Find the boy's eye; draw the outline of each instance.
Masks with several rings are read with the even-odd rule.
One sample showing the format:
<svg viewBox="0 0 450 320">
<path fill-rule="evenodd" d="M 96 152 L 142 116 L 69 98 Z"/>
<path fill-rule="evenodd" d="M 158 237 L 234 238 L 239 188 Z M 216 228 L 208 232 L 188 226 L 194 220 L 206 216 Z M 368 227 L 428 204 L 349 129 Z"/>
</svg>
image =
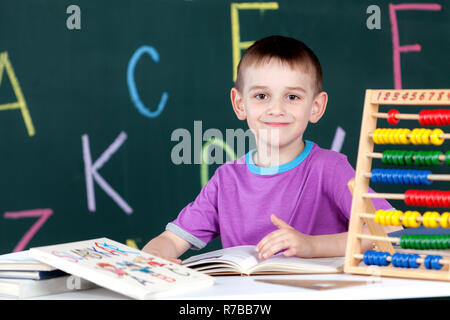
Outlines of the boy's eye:
<svg viewBox="0 0 450 320">
<path fill-rule="evenodd" d="M 266 95 L 261 93 L 262 94 L 257 94 L 255 97 L 260 100 L 263 100 L 267 98 L 267 96 Z"/>
<path fill-rule="evenodd" d="M 288 95 L 288 99 L 291 100 L 301 99 L 297 96 L 295 95 L 294 95 Z"/>
</svg>

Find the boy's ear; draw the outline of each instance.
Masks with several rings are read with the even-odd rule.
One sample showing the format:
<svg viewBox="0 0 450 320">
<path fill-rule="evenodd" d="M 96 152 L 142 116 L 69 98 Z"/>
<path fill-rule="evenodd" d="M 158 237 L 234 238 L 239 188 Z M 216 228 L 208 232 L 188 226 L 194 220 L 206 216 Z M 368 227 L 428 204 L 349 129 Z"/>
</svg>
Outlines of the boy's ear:
<svg viewBox="0 0 450 320">
<path fill-rule="evenodd" d="M 234 111 L 239 120 L 244 120 L 247 118 L 244 106 L 243 99 L 242 95 L 240 93 L 236 88 L 232 88 L 230 94 L 231 101 L 233 108 Z"/>
<path fill-rule="evenodd" d="M 323 91 L 316 95 L 316 96 L 313 101 L 313 106 L 311 111 L 311 115 L 309 121 L 312 123 L 317 123 L 323 115 L 326 109 L 328 98 L 328 96 L 326 92 Z"/>
</svg>

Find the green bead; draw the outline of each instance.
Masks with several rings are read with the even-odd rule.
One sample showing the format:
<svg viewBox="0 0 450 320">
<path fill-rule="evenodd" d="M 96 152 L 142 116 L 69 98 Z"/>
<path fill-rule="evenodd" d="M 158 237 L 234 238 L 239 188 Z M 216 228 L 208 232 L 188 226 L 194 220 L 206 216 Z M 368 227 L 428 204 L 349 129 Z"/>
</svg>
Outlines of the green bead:
<svg viewBox="0 0 450 320">
<path fill-rule="evenodd" d="M 413 159 L 412 159 L 415 153 L 414 151 L 407 151 L 405 154 L 404 158 L 407 165 L 413 165 L 414 163 Z"/>
</svg>

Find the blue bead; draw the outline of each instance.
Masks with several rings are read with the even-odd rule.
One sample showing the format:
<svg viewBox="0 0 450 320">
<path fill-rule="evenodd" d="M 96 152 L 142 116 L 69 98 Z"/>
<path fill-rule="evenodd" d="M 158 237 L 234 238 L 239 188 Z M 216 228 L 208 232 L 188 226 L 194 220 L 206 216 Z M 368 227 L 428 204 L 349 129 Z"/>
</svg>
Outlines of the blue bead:
<svg viewBox="0 0 450 320">
<path fill-rule="evenodd" d="M 432 269 L 431 262 L 431 260 L 433 256 L 431 255 L 427 255 L 424 259 L 424 266 L 428 269 Z"/>
<path fill-rule="evenodd" d="M 409 267 L 412 268 L 418 268 L 420 266 L 417 262 L 417 258 L 418 259 L 421 257 L 417 254 L 413 254 L 409 255 L 408 259 Z"/>
<path fill-rule="evenodd" d="M 374 251 L 369 250 L 365 252 L 363 256 L 363 261 L 366 265 L 370 265 L 374 264 L 372 262 L 372 254 Z"/>
<path fill-rule="evenodd" d="M 391 261 L 392 265 L 395 267 L 400 267 L 400 261 L 399 263 L 400 253 L 396 253 L 392 256 Z"/>
<path fill-rule="evenodd" d="M 431 261 L 431 265 L 433 269 L 439 270 L 443 267 L 439 262 L 440 259 L 442 259 L 442 256 L 438 255 L 434 255 L 436 256 L 432 256 Z"/>
<path fill-rule="evenodd" d="M 390 255 L 388 252 L 382 252 L 381 259 L 381 265 L 386 266 L 390 263 L 388 262 L 387 259 Z"/>
</svg>

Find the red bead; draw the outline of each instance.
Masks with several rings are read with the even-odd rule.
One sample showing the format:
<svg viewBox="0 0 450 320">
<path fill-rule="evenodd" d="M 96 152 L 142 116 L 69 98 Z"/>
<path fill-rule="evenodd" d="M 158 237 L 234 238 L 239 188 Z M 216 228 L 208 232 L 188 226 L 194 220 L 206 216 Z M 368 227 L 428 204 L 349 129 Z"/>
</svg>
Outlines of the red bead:
<svg viewBox="0 0 450 320">
<path fill-rule="evenodd" d="M 407 190 L 405 193 L 405 204 L 415 206 L 440 207 L 450 207 L 450 191 L 428 190 Z"/>
<path fill-rule="evenodd" d="M 400 120 L 396 118 L 395 119 L 395 115 L 399 114 L 399 111 L 395 109 L 391 109 L 388 113 L 387 119 L 388 123 L 394 125 L 398 124 Z"/>
<path fill-rule="evenodd" d="M 419 123 L 424 126 L 429 125 L 433 125 L 440 126 L 449 125 L 450 123 L 450 110 L 444 109 L 437 109 L 435 110 L 424 110 L 420 111 L 419 116 Z"/>
</svg>

